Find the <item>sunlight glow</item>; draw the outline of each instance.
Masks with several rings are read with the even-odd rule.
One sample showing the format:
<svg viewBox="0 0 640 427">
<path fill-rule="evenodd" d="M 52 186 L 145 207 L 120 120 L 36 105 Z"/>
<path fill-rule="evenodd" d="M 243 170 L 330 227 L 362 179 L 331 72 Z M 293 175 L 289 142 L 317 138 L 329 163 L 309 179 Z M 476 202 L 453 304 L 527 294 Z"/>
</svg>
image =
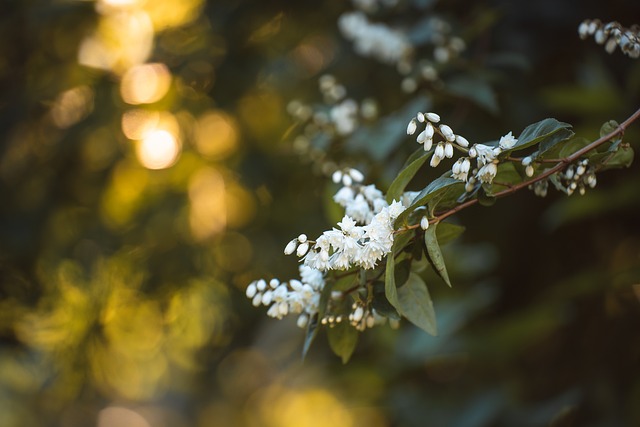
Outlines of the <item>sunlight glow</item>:
<svg viewBox="0 0 640 427">
<path fill-rule="evenodd" d="M 174 164 L 180 153 L 180 144 L 174 135 L 166 130 L 159 129 L 149 132 L 137 146 L 137 156 L 142 165 L 149 169 L 162 169 L 167 168 Z"/>
<path fill-rule="evenodd" d="M 123 76 L 120 87 L 120 92 L 122 97 L 125 102 L 134 105 L 152 103 L 157 102 L 165 96 L 169 89 L 171 81 L 171 75 L 166 65 L 159 63 L 150 63 L 131 67 Z"/>
</svg>

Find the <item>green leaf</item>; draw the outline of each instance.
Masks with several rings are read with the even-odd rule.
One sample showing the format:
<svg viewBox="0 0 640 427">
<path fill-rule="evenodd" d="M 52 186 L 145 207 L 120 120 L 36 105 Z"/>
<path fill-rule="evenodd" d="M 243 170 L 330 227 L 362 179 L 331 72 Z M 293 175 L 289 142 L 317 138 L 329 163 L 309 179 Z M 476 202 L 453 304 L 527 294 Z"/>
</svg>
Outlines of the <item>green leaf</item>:
<svg viewBox="0 0 640 427">
<path fill-rule="evenodd" d="M 402 288 L 398 289 L 399 312 L 412 323 L 433 336 L 437 336 L 437 327 L 435 313 L 432 301 L 425 283 L 420 276 L 412 273 L 407 282 Z"/>
<path fill-rule="evenodd" d="M 411 270 L 411 261 L 408 259 L 406 259 L 397 263 L 394 268 L 394 279 L 396 287 L 400 287 L 404 285 L 408 278 L 409 274 Z"/>
<path fill-rule="evenodd" d="M 618 122 L 614 120 L 609 120 L 602 125 L 600 131 L 600 137 L 604 137 L 610 134 L 616 130 L 619 126 Z"/>
<path fill-rule="evenodd" d="M 394 200 L 400 200 L 401 197 L 407 185 L 423 165 L 427 159 L 431 157 L 433 151 L 425 152 L 423 151 L 424 154 L 416 159 L 404 168 L 393 181 L 388 190 L 386 198 L 388 203 L 390 203 Z"/>
<path fill-rule="evenodd" d="M 590 140 L 582 137 L 578 137 L 572 139 L 566 143 L 562 145 L 558 154 L 558 157 L 562 158 L 567 157 L 591 143 Z"/>
<path fill-rule="evenodd" d="M 436 223 L 430 226 L 424 233 L 424 238 L 428 256 L 430 263 L 438 274 L 450 288 L 452 286 L 448 274 L 444 260 L 437 238 L 437 232 L 438 224 Z"/>
<path fill-rule="evenodd" d="M 539 143 L 557 132 L 561 131 L 563 128 L 562 138 L 567 139 L 573 135 L 573 132 L 569 130 L 572 126 L 570 124 L 564 123 L 552 118 L 548 118 L 538 122 L 527 126 L 518 137 L 518 141 L 514 147 L 509 151 L 515 151 L 527 148 Z"/>
<path fill-rule="evenodd" d="M 397 290 L 395 282 L 395 262 L 393 252 L 389 254 L 388 253 L 387 258 L 385 276 L 385 295 L 390 304 L 396 308 L 400 307 L 398 306 L 398 297 Z"/>
<path fill-rule="evenodd" d="M 386 317 L 398 320 L 401 319 L 397 311 L 389 302 L 385 295 L 384 282 L 378 281 L 373 284 L 373 297 L 371 305 L 376 311 L 379 314 Z"/>
<path fill-rule="evenodd" d="M 560 129 L 560 130 L 549 136 L 543 139 L 540 143 L 539 147 L 538 156 L 550 150 L 555 146 L 562 142 L 566 141 L 570 139 L 575 135 L 574 132 L 568 129 Z"/>
<path fill-rule="evenodd" d="M 395 222 L 395 227 L 397 228 L 404 223 L 410 214 L 419 207 L 427 204 L 432 199 L 446 190 L 450 186 L 457 184 L 460 186 L 461 182 L 449 177 L 439 177 L 429 183 L 416 197 L 410 206 L 402 212 Z"/>
<path fill-rule="evenodd" d="M 632 148 L 628 146 L 620 146 L 616 152 L 607 160 L 604 162 L 604 166 L 599 170 L 602 171 L 624 167 L 628 167 L 632 164 L 634 157 L 634 152 Z"/>
<path fill-rule="evenodd" d="M 329 344 L 333 352 L 342 359 L 343 364 L 347 363 L 354 351 L 358 340 L 358 332 L 349 322 L 343 321 L 327 329 L 327 333 Z"/>
<path fill-rule="evenodd" d="M 487 184 L 483 184 L 479 190 L 477 194 L 478 203 L 482 206 L 488 207 L 492 206 L 496 203 L 497 199 L 491 192 L 491 186 Z"/>
<path fill-rule="evenodd" d="M 439 243 L 442 246 L 450 242 L 459 236 L 464 232 L 466 228 L 462 226 L 446 222 L 440 222 L 437 226 L 436 236 Z"/>
</svg>

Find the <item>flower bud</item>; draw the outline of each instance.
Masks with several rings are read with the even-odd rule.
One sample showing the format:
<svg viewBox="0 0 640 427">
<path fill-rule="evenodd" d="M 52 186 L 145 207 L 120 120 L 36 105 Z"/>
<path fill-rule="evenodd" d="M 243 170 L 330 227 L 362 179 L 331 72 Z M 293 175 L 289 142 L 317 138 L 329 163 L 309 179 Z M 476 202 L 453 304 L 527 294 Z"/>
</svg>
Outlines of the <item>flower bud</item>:
<svg viewBox="0 0 640 427">
<path fill-rule="evenodd" d="M 256 307 L 257 307 L 261 304 L 262 300 L 262 296 L 259 292 L 258 294 L 256 294 L 252 300 L 252 305 Z"/>
<path fill-rule="evenodd" d="M 280 284 L 279 280 L 275 278 L 273 279 L 271 279 L 269 283 L 269 287 L 273 289 L 277 288 Z"/>
<path fill-rule="evenodd" d="M 261 292 L 265 290 L 267 288 L 267 284 L 265 280 L 264 279 L 260 279 L 257 283 L 257 290 Z"/>
<path fill-rule="evenodd" d="M 249 298 L 253 298 L 256 294 L 257 293 L 256 282 L 251 282 L 247 287 L 246 292 L 246 296 Z"/>
<path fill-rule="evenodd" d="M 297 322 L 297 326 L 300 328 L 305 328 L 308 322 L 309 318 L 307 314 L 303 313 L 298 317 Z"/>
<path fill-rule="evenodd" d="M 429 221 L 427 217 L 425 216 L 423 216 L 420 223 L 420 227 L 424 230 L 427 230 L 429 226 Z"/>
<path fill-rule="evenodd" d="M 427 123 L 425 130 L 424 130 L 426 138 L 430 139 L 433 137 L 435 130 L 432 124 L 431 123 Z"/>
<path fill-rule="evenodd" d="M 349 174 L 351 177 L 355 182 L 362 182 L 364 179 L 364 175 L 359 170 L 351 168 L 350 170 L 349 168 Z"/>
<path fill-rule="evenodd" d="M 413 135 L 415 132 L 417 128 L 417 123 L 415 119 L 412 119 L 409 123 L 407 127 L 407 134 L 409 135 Z"/>
<path fill-rule="evenodd" d="M 440 130 L 444 137 L 448 140 L 452 137 L 454 141 L 455 140 L 455 136 L 452 130 L 449 126 L 445 124 L 441 124 L 439 127 Z"/>
<path fill-rule="evenodd" d="M 364 311 L 362 307 L 363 306 L 359 306 L 354 310 L 353 315 L 353 321 L 357 323 L 361 321 L 364 315 Z"/>
<path fill-rule="evenodd" d="M 343 185 L 349 187 L 352 185 L 353 181 L 350 175 L 345 175 L 347 174 L 343 175 L 342 180 Z"/>
<path fill-rule="evenodd" d="M 416 118 L 417 116 L 417 120 L 422 123 L 423 122 L 425 121 L 425 117 L 423 113 L 422 112 L 418 112 Z"/>
<path fill-rule="evenodd" d="M 426 113 L 425 116 L 428 120 L 434 123 L 438 123 L 440 121 L 440 117 L 439 115 L 435 113 L 429 112 L 430 113 Z"/>
<path fill-rule="evenodd" d="M 273 295 L 273 292 L 270 290 L 268 290 L 263 294 L 262 299 L 262 304 L 267 305 L 268 305 L 271 303 Z"/>
<path fill-rule="evenodd" d="M 284 250 L 284 254 L 287 255 L 289 255 L 293 253 L 296 249 L 298 243 L 297 239 L 293 239 L 295 240 L 291 240 L 286 246 Z"/>
<path fill-rule="evenodd" d="M 298 246 L 296 254 L 299 257 L 305 256 L 309 249 L 309 244 L 308 242 L 304 242 Z"/>
<path fill-rule="evenodd" d="M 299 243 L 305 243 L 307 241 L 307 237 L 306 234 L 300 234 L 297 239 Z"/>
<path fill-rule="evenodd" d="M 464 148 L 468 147 L 469 145 L 469 143 L 467 139 L 459 135 L 456 135 L 455 138 L 456 143 L 460 146 Z"/>
<path fill-rule="evenodd" d="M 336 170 L 332 175 L 332 181 L 337 184 L 338 183 L 341 181 L 342 177 L 342 173 L 340 170 Z"/>
<path fill-rule="evenodd" d="M 528 177 L 532 177 L 534 173 L 534 169 L 532 165 L 527 165 L 525 169 L 525 173 L 527 176 Z"/>
<path fill-rule="evenodd" d="M 429 138 L 424 143 L 424 151 L 428 151 L 431 150 L 433 143 L 433 139 Z"/>
<path fill-rule="evenodd" d="M 454 151 L 453 150 L 453 145 L 450 143 L 446 143 L 445 146 L 444 153 L 445 157 L 450 158 L 454 157 L 453 156 Z"/>
<path fill-rule="evenodd" d="M 433 157 L 438 157 L 440 161 L 440 159 L 444 158 L 445 153 L 444 146 L 442 143 L 439 143 L 436 147 Z"/>
</svg>

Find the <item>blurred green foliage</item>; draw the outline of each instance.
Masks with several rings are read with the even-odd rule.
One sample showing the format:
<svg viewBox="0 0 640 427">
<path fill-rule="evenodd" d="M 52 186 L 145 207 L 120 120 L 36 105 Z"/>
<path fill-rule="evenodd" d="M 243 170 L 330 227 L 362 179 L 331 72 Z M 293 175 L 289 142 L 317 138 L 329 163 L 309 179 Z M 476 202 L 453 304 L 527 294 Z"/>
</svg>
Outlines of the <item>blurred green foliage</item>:
<svg viewBox="0 0 640 427">
<path fill-rule="evenodd" d="M 362 168 L 369 180 L 385 190 L 416 145 L 403 136 L 406 123 L 418 108 L 432 108 L 473 141 L 490 140 L 550 116 L 573 125 L 575 133 L 593 140 L 606 120 L 622 121 L 640 105 L 640 63 L 622 55 L 608 55 L 597 44 L 579 40 L 576 27 L 585 18 L 640 22 L 640 5 L 633 2 L 505 1 L 403 1 L 399 9 L 416 21 L 433 14 L 448 19 L 469 45 L 456 69 L 443 70 L 443 86 L 426 86 L 411 95 L 400 91 L 402 77 L 391 67 L 355 55 L 336 27 L 337 17 L 353 5 L 337 0 L 320 2 L 167 0 L 139 1 L 7 0 L 0 14 L 0 423 L 5 426 L 442 426 L 628 426 L 640 424 L 640 235 L 638 226 L 640 167 L 600 175 L 598 187 L 583 197 L 553 194 L 542 200 L 524 191 L 488 207 L 474 206 L 454 218 L 467 232 L 443 251 L 454 288 L 447 287 L 435 274 L 428 275 L 440 335 L 435 338 L 408 324 L 396 332 L 383 327 L 363 333 L 348 366 L 332 355 L 326 340 L 317 340 L 304 365 L 299 358 L 304 334 L 289 321 L 269 320 L 244 297 L 244 287 L 255 277 L 294 277 L 297 265 L 281 255 L 285 243 L 301 231 L 318 234 L 335 220 L 334 187 L 320 174 L 319 158 Z M 292 142 L 298 131 L 285 109 L 291 99 L 320 104 L 316 81 L 323 73 L 335 74 L 356 98 L 375 97 L 382 118 L 340 143 L 300 155 Z M 628 130 L 624 140 L 638 148 L 638 125 Z M 417 188 L 435 177 L 423 170 L 414 179 Z"/>
</svg>

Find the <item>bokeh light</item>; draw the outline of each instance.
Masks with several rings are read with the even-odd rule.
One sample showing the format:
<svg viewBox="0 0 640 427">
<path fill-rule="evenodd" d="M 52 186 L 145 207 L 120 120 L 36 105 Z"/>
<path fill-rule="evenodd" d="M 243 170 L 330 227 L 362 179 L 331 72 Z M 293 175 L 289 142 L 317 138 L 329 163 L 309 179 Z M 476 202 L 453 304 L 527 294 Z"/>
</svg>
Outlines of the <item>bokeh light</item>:
<svg viewBox="0 0 640 427">
<path fill-rule="evenodd" d="M 180 144 L 176 137 L 168 131 L 163 129 L 157 129 L 147 133 L 141 141 L 137 145 L 136 153 L 141 164 L 145 167 L 151 169 L 164 169 L 169 167 L 174 164 L 178 157 L 181 149 Z"/>
<path fill-rule="evenodd" d="M 159 63 L 151 63 L 134 66 L 127 70 L 123 76 L 121 81 L 120 92 L 123 99 L 126 103 L 135 105 L 156 102 L 163 98 L 169 89 L 171 81 L 171 74 L 166 65 Z"/>
<path fill-rule="evenodd" d="M 195 132 L 195 139 L 196 147 L 201 154 L 208 158 L 221 160 L 231 154 L 237 149 L 238 139 L 238 128 L 235 120 L 229 115 L 220 111 L 210 111 L 200 116 L 198 120 Z"/>
</svg>

